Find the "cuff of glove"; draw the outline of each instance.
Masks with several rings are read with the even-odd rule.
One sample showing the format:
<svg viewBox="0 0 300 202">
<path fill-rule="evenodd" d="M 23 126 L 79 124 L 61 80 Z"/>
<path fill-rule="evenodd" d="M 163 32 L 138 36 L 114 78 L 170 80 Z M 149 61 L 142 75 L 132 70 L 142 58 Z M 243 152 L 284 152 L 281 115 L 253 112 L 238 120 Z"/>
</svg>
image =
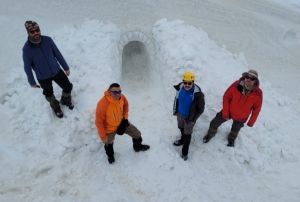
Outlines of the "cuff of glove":
<svg viewBox="0 0 300 202">
<path fill-rule="evenodd" d="M 129 121 L 127 119 L 123 119 L 119 125 L 116 132 L 118 135 L 123 135 L 124 134 L 126 130 L 129 125 Z"/>
<path fill-rule="evenodd" d="M 253 127 L 254 124 L 248 122 L 247 125 L 249 127 Z"/>
</svg>

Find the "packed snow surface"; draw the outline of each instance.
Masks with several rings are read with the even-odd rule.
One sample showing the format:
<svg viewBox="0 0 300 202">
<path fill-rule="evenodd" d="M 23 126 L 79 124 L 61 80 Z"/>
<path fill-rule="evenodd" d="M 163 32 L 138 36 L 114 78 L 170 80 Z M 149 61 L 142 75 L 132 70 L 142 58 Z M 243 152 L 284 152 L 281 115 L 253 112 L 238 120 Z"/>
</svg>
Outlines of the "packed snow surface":
<svg viewBox="0 0 300 202">
<path fill-rule="evenodd" d="M 15 7 L 1 8 L 0 18 L 2 38 L 1 57 L 1 83 L 0 106 L 1 117 L 0 168 L 0 201 L 8 202 L 17 201 L 40 202 L 63 201 L 217 201 L 299 201 L 300 196 L 299 161 L 300 152 L 299 123 L 299 98 L 295 99 L 289 95 L 300 92 L 297 85 L 285 85 L 284 82 L 276 83 L 274 78 L 291 78 L 292 83 L 299 77 L 297 52 L 293 52 L 299 45 L 299 27 L 293 27 L 285 33 L 286 38 L 277 44 L 273 41 L 282 30 L 271 34 L 266 30 L 254 30 L 260 23 L 250 19 L 250 11 L 246 10 L 241 21 L 225 13 L 218 26 L 213 23 L 215 30 L 226 31 L 226 26 L 221 22 L 229 16 L 238 24 L 236 30 L 243 29 L 239 22 L 247 21 L 253 29 L 253 33 L 247 33 L 264 44 L 257 50 L 261 57 L 254 63 L 253 43 L 238 47 L 246 51 L 237 51 L 237 43 L 229 43 L 228 47 L 220 43 L 224 38 L 230 39 L 226 34 L 218 37 L 207 32 L 214 29 L 204 22 L 203 27 L 188 15 L 197 16 L 191 4 L 184 5 L 181 15 L 169 19 L 172 11 L 167 12 L 165 18 L 161 12 L 165 4 L 155 6 L 151 1 L 133 4 L 115 3 L 120 7 L 131 8 L 127 11 L 139 16 L 138 9 L 155 10 L 160 18 L 155 19 L 146 15 L 148 21 L 133 35 L 125 35 L 134 27 L 139 27 L 138 20 L 131 24 L 131 16 L 122 20 L 116 16 L 114 4 L 106 4 L 111 10 L 112 21 L 108 14 L 101 20 L 90 3 L 80 11 L 81 2 L 55 1 L 49 3 L 49 11 L 45 2 L 29 1 L 25 4 L 7 0 L 6 5 L 15 2 Z M 61 107 L 65 115 L 63 119 L 59 119 L 53 114 L 40 89 L 29 88 L 23 68 L 21 50 L 27 36 L 22 24 L 28 18 L 32 18 L 40 22 L 42 33 L 53 38 L 71 68 L 70 81 L 74 84 L 73 97 L 75 107 L 72 111 L 65 107 Z M 227 87 L 251 67 L 253 63 L 258 64 L 260 86 L 264 93 L 263 107 L 255 126 L 251 128 L 245 126 L 241 131 L 234 148 L 228 148 L 226 138 L 231 126 L 231 120 L 219 127 L 218 134 L 207 144 L 203 144 L 202 139 L 208 128 L 210 121 L 221 108 L 223 94 Z M 150 151 L 137 153 L 133 152 L 131 139 L 127 135 L 117 136 L 114 145 L 116 162 L 112 165 L 108 164 L 103 145 L 100 141 L 94 124 L 96 104 L 111 82 L 120 82 L 124 94 L 129 101 L 129 120 L 141 130 L 144 143 L 151 145 Z M 172 114 L 173 101 L 175 94 L 174 85 L 181 81 L 181 74 L 187 70 L 192 70 L 196 75 L 196 82 L 205 94 L 206 108 L 195 126 L 190 148 L 189 159 L 184 162 L 180 156 L 180 149 L 171 144 L 179 135 L 175 118 Z M 293 15 L 300 16 L 296 6 L 289 10 L 292 4 L 280 5 L 275 1 L 245 1 L 248 8 L 260 10 L 263 4 L 267 14 L 272 13 L 276 16 L 282 8 L 282 14 L 289 24 L 279 24 L 285 28 L 295 23 Z M 287 61 L 287 69 L 271 69 L 272 64 L 276 65 L 279 60 L 266 60 L 267 50 L 273 53 L 275 46 L 287 49 L 277 49 L 277 54 L 283 56 L 289 52 L 291 60 Z M 222 4 L 224 10 L 229 7 L 238 15 L 242 11 L 231 2 L 227 4 L 213 1 L 201 1 L 206 8 L 212 11 Z M 245 35 L 241 32 L 232 32 L 229 37 L 238 41 Z M 61 95 L 61 89 L 54 84 L 55 95 L 58 99 Z M 84 17 L 86 10 L 90 10 L 89 19 L 77 20 L 78 16 Z M 180 9 L 180 1 L 174 1 L 173 12 Z M 32 15 L 28 15 L 26 8 L 32 6 L 41 10 L 31 10 Z M 263 38 L 256 37 L 257 31 L 265 34 Z M 42 10 L 49 16 L 45 17 L 40 16 Z M 266 15 L 268 20 L 272 21 L 272 15 Z M 96 7 L 105 13 L 103 6 Z M 62 17 L 62 9 L 65 9 L 65 18 Z M 50 12 L 57 8 L 58 14 Z M 208 19 L 219 16 L 211 14 Z M 283 97 L 282 89 L 288 93 Z M 192 1 L 196 6 L 200 1 Z M 119 13 L 127 13 L 121 9 Z M 74 14 L 77 9 L 79 14 Z"/>
</svg>

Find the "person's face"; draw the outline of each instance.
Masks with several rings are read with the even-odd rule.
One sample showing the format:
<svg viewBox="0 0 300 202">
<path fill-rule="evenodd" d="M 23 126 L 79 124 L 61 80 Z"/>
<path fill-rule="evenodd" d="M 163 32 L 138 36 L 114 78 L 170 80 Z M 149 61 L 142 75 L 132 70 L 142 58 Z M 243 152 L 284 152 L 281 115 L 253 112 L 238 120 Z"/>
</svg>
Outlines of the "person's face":
<svg viewBox="0 0 300 202">
<path fill-rule="evenodd" d="M 39 39 L 41 35 L 39 27 L 35 28 L 33 28 L 29 30 L 28 31 L 28 35 L 32 38 L 36 40 L 38 40 Z"/>
<path fill-rule="evenodd" d="M 244 78 L 245 78 L 245 86 L 250 89 L 254 86 L 257 80 L 256 78 L 251 76 L 252 75 L 247 74 Z"/>
<path fill-rule="evenodd" d="M 191 81 L 183 81 L 184 87 L 185 90 L 189 90 L 193 87 L 193 83 L 195 82 Z"/>
<path fill-rule="evenodd" d="M 109 89 L 110 94 L 115 100 L 119 100 L 121 98 L 121 94 L 122 92 L 120 87 L 113 87 Z"/>
</svg>

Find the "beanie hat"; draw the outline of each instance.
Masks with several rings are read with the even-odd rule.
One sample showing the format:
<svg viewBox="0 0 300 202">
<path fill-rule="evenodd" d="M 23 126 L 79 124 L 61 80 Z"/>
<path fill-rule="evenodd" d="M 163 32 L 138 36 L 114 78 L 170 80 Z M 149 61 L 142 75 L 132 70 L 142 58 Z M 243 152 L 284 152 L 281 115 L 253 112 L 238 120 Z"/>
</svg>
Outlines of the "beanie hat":
<svg viewBox="0 0 300 202">
<path fill-rule="evenodd" d="M 248 72 L 244 72 L 242 75 L 243 77 L 247 75 L 248 75 L 257 79 L 258 79 L 258 74 L 256 70 L 250 69 Z"/>
<path fill-rule="evenodd" d="M 35 29 L 39 29 L 39 25 L 34 21 L 26 21 L 25 23 L 25 27 L 27 31 L 30 31 Z"/>
</svg>

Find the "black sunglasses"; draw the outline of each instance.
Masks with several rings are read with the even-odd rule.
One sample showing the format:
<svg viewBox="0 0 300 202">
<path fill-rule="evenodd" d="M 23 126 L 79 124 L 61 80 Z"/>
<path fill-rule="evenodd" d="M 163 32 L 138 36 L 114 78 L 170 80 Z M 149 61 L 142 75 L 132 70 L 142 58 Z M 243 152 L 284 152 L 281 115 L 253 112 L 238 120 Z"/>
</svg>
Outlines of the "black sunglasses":
<svg viewBox="0 0 300 202">
<path fill-rule="evenodd" d="M 183 84 L 186 85 L 192 85 L 194 83 L 192 82 L 183 81 Z"/>
<path fill-rule="evenodd" d="M 252 81 L 258 80 L 254 77 L 251 77 L 247 75 L 243 78 L 248 79 L 250 79 Z"/>
<path fill-rule="evenodd" d="M 122 92 L 121 90 L 117 91 L 113 91 L 111 90 L 110 92 L 116 95 L 119 94 L 123 93 Z"/>
<path fill-rule="evenodd" d="M 40 31 L 40 29 L 38 27 L 37 29 L 29 31 L 31 33 L 29 34 L 39 33 Z"/>
</svg>

